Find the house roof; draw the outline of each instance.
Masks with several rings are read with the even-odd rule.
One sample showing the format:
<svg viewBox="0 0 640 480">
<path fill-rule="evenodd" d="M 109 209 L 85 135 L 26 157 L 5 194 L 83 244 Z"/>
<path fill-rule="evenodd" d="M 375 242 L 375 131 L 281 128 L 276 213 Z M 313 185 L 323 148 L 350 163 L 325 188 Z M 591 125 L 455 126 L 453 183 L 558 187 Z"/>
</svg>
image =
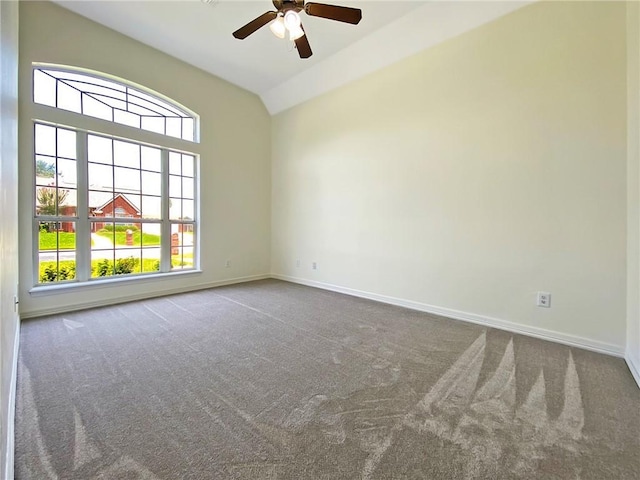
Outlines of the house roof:
<svg viewBox="0 0 640 480">
<path fill-rule="evenodd" d="M 107 205 L 114 203 L 117 198 L 121 198 L 135 210 L 137 214 L 141 214 L 139 207 L 135 205 L 131 199 L 130 199 L 124 194 L 119 193 L 114 196 L 110 193 L 106 192 L 90 192 L 89 198 L 90 200 L 89 206 L 92 207 L 92 195 L 94 201 L 97 201 L 97 196 L 92 194 L 99 194 L 106 193 L 108 196 L 108 200 L 101 205 L 95 208 L 96 211 L 104 210 Z"/>
<path fill-rule="evenodd" d="M 127 191 L 119 192 L 114 196 L 113 192 L 105 191 L 106 187 L 98 185 L 90 185 L 89 188 L 88 204 L 89 208 L 100 210 L 107 206 L 110 202 L 114 201 L 116 197 L 121 197 L 136 210 L 137 213 L 140 214 L 141 208 L 139 201 L 140 192 L 134 191 Z M 55 187 L 55 183 L 53 178 L 43 177 L 36 177 L 36 185 L 40 188 L 48 188 Z M 58 183 L 58 188 L 74 190 L 78 187 L 74 184 L 64 182 L 63 178 L 59 176 Z M 76 196 L 72 195 L 67 198 L 65 204 L 71 206 L 76 206 Z"/>
</svg>

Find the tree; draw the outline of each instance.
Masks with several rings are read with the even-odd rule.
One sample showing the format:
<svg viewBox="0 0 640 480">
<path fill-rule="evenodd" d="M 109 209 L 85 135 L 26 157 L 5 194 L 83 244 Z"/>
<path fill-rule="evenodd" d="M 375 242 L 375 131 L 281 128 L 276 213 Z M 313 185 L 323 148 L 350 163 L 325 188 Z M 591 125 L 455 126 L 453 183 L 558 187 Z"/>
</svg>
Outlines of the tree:
<svg viewBox="0 0 640 480">
<path fill-rule="evenodd" d="M 36 161 L 36 176 L 42 177 L 53 178 L 55 175 L 55 165 L 46 162 L 46 161 L 40 159 Z"/>
<path fill-rule="evenodd" d="M 69 193 L 68 190 L 44 187 L 37 190 L 36 196 L 38 204 L 38 211 L 40 215 L 57 215 L 57 206 L 63 206 Z"/>
</svg>

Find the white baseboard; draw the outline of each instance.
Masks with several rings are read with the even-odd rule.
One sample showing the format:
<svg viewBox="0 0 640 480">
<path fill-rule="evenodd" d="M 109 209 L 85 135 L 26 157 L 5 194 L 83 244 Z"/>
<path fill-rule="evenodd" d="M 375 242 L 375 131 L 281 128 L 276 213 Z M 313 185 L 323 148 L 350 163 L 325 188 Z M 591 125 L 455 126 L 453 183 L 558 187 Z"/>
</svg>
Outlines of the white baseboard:
<svg viewBox="0 0 640 480">
<path fill-rule="evenodd" d="M 636 357 L 629 353 L 625 354 L 625 360 L 639 388 L 640 388 L 640 360 Z"/>
<path fill-rule="evenodd" d="M 50 315 L 54 315 L 68 312 L 106 306 L 159 297 L 201 290 L 240 283 L 271 278 L 270 274 L 259 275 L 240 277 L 214 282 L 204 283 L 183 287 L 150 291 L 143 294 L 139 294 L 109 299 L 102 299 L 90 302 L 78 303 L 71 306 L 65 305 L 65 306 L 42 309 L 35 311 L 21 312 L 22 319 L 35 318 Z"/>
<path fill-rule="evenodd" d="M 21 317 L 25 319 L 129 302 L 139 300 L 200 290 L 239 283 L 272 278 L 377 301 L 467 322 L 529 336 L 562 344 L 618 357 L 625 357 L 624 347 L 595 340 L 536 327 L 519 324 L 505 320 L 423 303 L 349 288 L 331 284 L 280 274 L 265 274 L 237 278 L 189 286 L 150 292 L 143 295 L 134 295 L 105 300 L 76 304 L 71 307 L 67 306 L 22 313 Z M 627 360 L 635 376 L 640 370 L 637 364 L 631 367 L 632 363 Z"/>
<path fill-rule="evenodd" d="M 2 478 L 5 480 L 10 480 L 14 479 L 15 436 L 15 411 L 16 403 L 17 375 L 18 357 L 20 337 L 20 323 L 18 320 L 14 341 L 11 378 L 10 381 L 10 387 L 8 409 L 8 420 L 6 428 L 6 448 L 4 462 L 4 469 Z"/>
<path fill-rule="evenodd" d="M 624 357 L 624 347 L 595 340 L 536 327 L 523 325 L 505 320 L 456 310 L 398 298 L 349 288 L 281 274 L 271 274 L 272 278 L 314 287 L 403 307 L 454 319 L 494 328 L 558 343 L 618 357 Z"/>
</svg>

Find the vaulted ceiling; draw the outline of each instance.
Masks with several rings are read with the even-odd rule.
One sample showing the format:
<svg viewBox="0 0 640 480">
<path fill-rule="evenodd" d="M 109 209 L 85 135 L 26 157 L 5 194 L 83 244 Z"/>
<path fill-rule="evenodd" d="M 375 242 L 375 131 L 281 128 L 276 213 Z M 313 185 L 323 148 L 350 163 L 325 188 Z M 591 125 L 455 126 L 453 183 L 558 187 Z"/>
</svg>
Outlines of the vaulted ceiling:
<svg viewBox="0 0 640 480">
<path fill-rule="evenodd" d="M 274 9 L 270 0 L 251 1 L 235 0 L 149 1 L 82 1 L 54 0 L 59 5 L 202 69 L 259 95 L 270 113 L 274 114 L 374 71 L 512 11 L 532 2 L 482 1 L 429 1 L 323 0 L 319 2 L 360 8 L 363 13 L 362 21 L 356 26 L 302 14 L 303 24 L 313 51 L 313 57 L 300 60 L 292 42 L 275 37 L 266 26 L 244 40 L 237 40 L 231 35 L 233 31 L 265 12 Z"/>
</svg>

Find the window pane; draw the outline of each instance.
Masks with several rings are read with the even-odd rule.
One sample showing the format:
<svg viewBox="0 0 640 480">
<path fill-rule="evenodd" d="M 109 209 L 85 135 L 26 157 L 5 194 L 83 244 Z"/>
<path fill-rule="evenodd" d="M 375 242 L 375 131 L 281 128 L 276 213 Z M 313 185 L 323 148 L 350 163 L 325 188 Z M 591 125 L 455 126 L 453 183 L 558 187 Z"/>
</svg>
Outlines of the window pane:
<svg viewBox="0 0 640 480">
<path fill-rule="evenodd" d="M 114 165 L 126 166 L 138 169 L 140 168 L 140 146 L 129 142 L 114 141 Z"/>
<path fill-rule="evenodd" d="M 181 167 L 181 159 L 182 155 L 178 153 L 174 152 L 169 152 L 169 173 L 176 175 L 181 175 L 182 172 Z"/>
<path fill-rule="evenodd" d="M 194 197 L 194 182 L 193 178 L 182 177 L 182 196 L 185 198 L 193 199 Z"/>
<path fill-rule="evenodd" d="M 75 251 L 76 247 L 75 228 L 75 222 L 38 222 L 38 250 L 39 272 L 38 283 L 47 283 L 74 280 L 76 276 L 75 265 Z"/>
<path fill-rule="evenodd" d="M 183 264 L 183 268 L 194 268 L 194 248 L 190 247 L 183 247 L 183 256 L 182 260 Z"/>
<path fill-rule="evenodd" d="M 114 122 L 130 126 L 137 128 L 140 128 L 141 123 L 140 122 L 140 116 L 136 114 L 119 110 L 114 110 Z"/>
<path fill-rule="evenodd" d="M 161 170 L 161 150 L 159 149 L 143 146 L 141 148 L 141 152 L 142 168 L 146 170 L 158 172 L 162 171 Z"/>
<path fill-rule="evenodd" d="M 179 138 L 183 137 L 181 131 L 182 123 L 181 118 L 167 118 L 167 130 L 166 134 L 173 137 Z"/>
<path fill-rule="evenodd" d="M 160 269 L 160 263 L 159 248 L 142 248 L 142 272 L 158 272 Z"/>
<path fill-rule="evenodd" d="M 183 118 L 183 128 L 182 133 L 183 131 L 182 137 L 184 140 L 193 141 L 195 140 L 194 135 L 194 120 L 191 118 Z"/>
<path fill-rule="evenodd" d="M 140 193 L 140 171 L 132 169 L 119 167 L 114 167 L 114 187 L 116 191 L 135 192 Z"/>
<path fill-rule="evenodd" d="M 141 209 L 142 217 L 148 219 L 157 219 L 161 218 L 161 198 L 152 196 L 142 196 L 142 207 Z"/>
<path fill-rule="evenodd" d="M 58 188 L 58 216 L 76 216 L 77 194 L 77 189 L 68 189 Z"/>
<path fill-rule="evenodd" d="M 75 160 L 71 160 L 59 158 L 57 161 L 57 165 L 58 185 L 62 187 L 77 188 L 77 168 Z"/>
<path fill-rule="evenodd" d="M 56 80 L 50 76 L 38 70 L 34 70 L 34 102 L 55 107 L 56 95 Z"/>
<path fill-rule="evenodd" d="M 36 155 L 35 171 L 36 175 L 36 185 L 48 186 L 55 185 L 56 181 L 56 160 L 52 157 Z"/>
<path fill-rule="evenodd" d="M 91 278 L 104 277 L 114 275 L 114 253 L 113 249 L 105 250 L 107 249 L 92 249 L 91 254 L 91 263 L 92 269 L 91 274 Z M 91 239 L 95 241 L 95 238 Z"/>
<path fill-rule="evenodd" d="M 139 211 L 140 213 L 141 200 L 139 195 L 129 193 L 115 192 L 115 195 L 113 203 L 104 208 L 114 214 L 120 212 L 117 216 L 128 218 L 140 218 Z"/>
<path fill-rule="evenodd" d="M 182 257 L 182 233 L 179 225 L 174 223 L 171 227 L 171 265 L 172 269 L 181 269 Z"/>
<path fill-rule="evenodd" d="M 192 200 L 183 200 L 182 203 L 182 215 L 181 219 L 184 220 L 194 220 L 195 218 L 194 205 L 194 201 Z"/>
<path fill-rule="evenodd" d="M 112 146 L 113 140 L 103 137 L 88 135 L 88 160 L 92 162 L 108 164 L 113 164 Z"/>
<path fill-rule="evenodd" d="M 173 175 L 169 176 L 169 195 L 172 197 L 181 197 L 182 195 L 181 181 L 181 177 Z"/>
<path fill-rule="evenodd" d="M 142 129 L 158 133 L 164 134 L 164 117 L 141 117 L 141 123 Z"/>
<path fill-rule="evenodd" d="M 90 216 L 99 217 L 103 217 L 112 215 L 110 209 L 108 215 L 105 211 L 113 201 L 113 193 L 109 192 L 89 191 L 88 199 L 89 213 Z"/>
<path fill-rule="evenodd" d="M 81 109 L 80 92 L 74 88 L 62 82 L 58 82 L 57 91 L 57 107 L 63 109 L 79 113 L 81 113 Z"/>
<path fill-rule="evenodd" d="M 76 134 L 74 131 L 58 128 L 57 131 L 57 155 L 60 157 L 65 157 L 71 159 L 76 159 Z"/>
<path fill-rule="evenodd" d="M 113 167 L 106 165 L 94 163 L 88 163 L 88 179 L 89 187 L 94 190 L 113 191 Z"/>
<path fill-rule="evenodd" d="M 182 155 L 182 175 L 188 177 L 194 177 L 194 157 L 191 155 Z"/>
<path fill-rule="evenodd" d="M 171 269 L 174 270 L 180 270 L 183 268 L 182 263 L 182 247 L 172 247 L 171 252 Z"/>
<path fill-rule="evenodd" d="M 137 225 L 131 224 L 126 226 L 127 228 L 116 233 L 116 245 L 120 246 L 124 246 L 128 248 L 140 248 L 142 244 L 142 235 L 140 230 Z"/>
<path fill-rule="evenodd" d="M 55 127 L 38 124 L 35 125 L 35 153 L 45 155 L 56 156 L 56 131 Z"/>
<path fill-rule="evenodd" d="M 181 219 L 182 213 L 182 200 L 174 198 L 170 198 L 169 203 L 169 216 L 171 220 L 177 220 Z"/>
<path fill-rule="evenodd" d="M 85 94 L 83 97 L 83 114 L 99 118 L 106 120 L 113 121 L 113 109 L 109 106 L 103 102 L 97 99 L 90 95 Z"/>
<path fill-rule="evenodd" d="M 59 214 L 64 215 L 75 215 L 75 209 L 76 191 L 71 189 L 67 189 L 51 187 L 40 187 L 36 189 L 36 215 L 54 216 Z"/>
<path fill-rule="evenodd" d="M 141 225 L 141 241 L 143 247 L 160 247 L 161 243 L 161 225 L 153 223 L 146 223 Z M 158 249 L 157 253 L 157 258 L 160 259 L 160 253 Z"/>
<path fill-rule="evenodd" d="M 175 223 L 171 225 L 172 246 L 181 246 L 183 245 L 182 240 L 183 234 L 182 229 L 182 225 L 180 224 Z"/>
<path fill-rule="evenodd" d="M 154 195 L 161 196 L 161 174 L 157 173 L 143 171 L 141 175 L 142 177 L 142 193 L 149 195 Z"/>
<path fill-rule="evenodd" d="M 161 224 L 142 224 L 142 272 L 148 272 L 159 271 L 160 267 L 161 245 Z"/>
</svg>

